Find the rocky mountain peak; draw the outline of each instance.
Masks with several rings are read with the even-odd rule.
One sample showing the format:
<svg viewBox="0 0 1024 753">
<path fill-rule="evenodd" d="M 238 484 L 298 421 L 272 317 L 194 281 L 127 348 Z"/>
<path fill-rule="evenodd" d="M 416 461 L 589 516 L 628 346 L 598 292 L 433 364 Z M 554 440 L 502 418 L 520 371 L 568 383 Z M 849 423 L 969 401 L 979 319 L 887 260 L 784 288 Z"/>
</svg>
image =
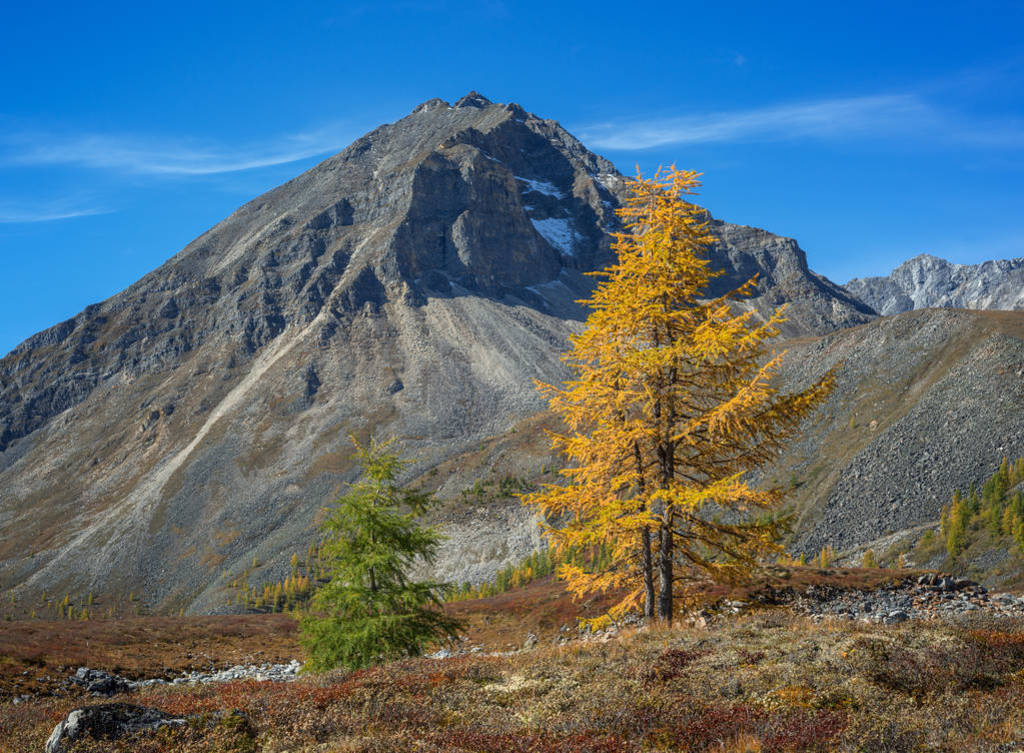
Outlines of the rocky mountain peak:
<svg viewBox="0 0 1024 753">
<path fill-rule="evenodd" d="M 432 98 L 425 101 L 413 109 L 412 114 L 423 112 L 428 112 L 435 109 L 451 107 L 448 102 L 440 98 Z"/>
<path fill-rule="evenodd" d="M 483 108 L 493 104 L 490 100 L 485 97 L 474 90 L 472 90 L 454 103 L 454 108 L 467 107 Z"/>
<path fill-rule="evenodd" d="M 976 265 L 956 264 L 930 254 L 920 254 L 900 264 L 886 277 L 853 278 L 844 286 L 848 291 L 883 315 L 891 315 L 922 308 L 958 308 L 1011 310 L 1024 308 L 1024 258 L 987 261 Z"/>
<path fill-rule="evenodd" d="M 134 379 L 172 367 L 189 353 L 213 341 L 237 352 L 232 361 L 246 363 L 288 328 L 321 320 L 325 338 L 361 310 L 378 311 L 391 300 L 421 306 L 433 297 L 484 295 L 513 301 L 553 314 L 578 318 L 583 314 L 575 303 L 589 287 L 581 272 L 606 264 L 621 184 L 612 164 L 588 151 L 559 126 L 471 92 L 450 108 L 440 99 L 426 101 L 404 119 L 378 128 L 302 175 L 244 205 L 128 290 L 26 341 L 0 363 L 0 452 L 88 395 L 96 386 L 112 378 Z"/>
<path fill-rule="evenodd" d="M 960 266 L 951 263 L 946 260 L 931 254 L 925 253 L 921 253 L 900 264 L 897 268 L 916 268 L 939 267 Z"/>
</svg>

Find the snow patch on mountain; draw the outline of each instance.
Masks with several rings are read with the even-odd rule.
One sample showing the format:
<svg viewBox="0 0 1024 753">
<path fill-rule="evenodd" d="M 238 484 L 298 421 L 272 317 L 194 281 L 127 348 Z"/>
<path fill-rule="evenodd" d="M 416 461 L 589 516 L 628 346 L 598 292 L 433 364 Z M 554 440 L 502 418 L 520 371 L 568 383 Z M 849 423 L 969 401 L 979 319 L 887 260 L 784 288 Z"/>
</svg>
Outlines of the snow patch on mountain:
<svg viewBox="0 0 1024 753">
<path fill-rule="evenodd" d="M 567 255 L 573 255 L 573 243 L 577 236 L 572 229 L 568 219 L 558 218 L 550 218 L 546 219 L 531 219 L 532 223 L 540 235 L 553 247 Z"/>
<path fill-rule="evenodd" d="M 560 199 L 564 198 L 564 193 L 551 183 L 546 181 L 535 180 L 515 175 L 515 179 L 526 184 L 527 188 L 523 190 L 523 194 L 533 191 Z"/>
</svg>

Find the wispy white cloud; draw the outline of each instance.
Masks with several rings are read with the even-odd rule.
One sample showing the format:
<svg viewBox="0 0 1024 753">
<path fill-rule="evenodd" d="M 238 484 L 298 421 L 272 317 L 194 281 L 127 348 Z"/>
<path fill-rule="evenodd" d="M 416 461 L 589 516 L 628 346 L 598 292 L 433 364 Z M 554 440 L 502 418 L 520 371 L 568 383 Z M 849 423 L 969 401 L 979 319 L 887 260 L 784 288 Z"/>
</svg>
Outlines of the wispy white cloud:
<svg viewBox="0 0 1024 753">
<path fill-rule="evenodd" d="M 933 107 L 913 95 L 881 95 L 792 104 L 739 111 L 719 112 L 679 117 L 600 123 L 581 129 L 582 138 L 587 143 L 599 148 L 628 150 L 650 148 L 670 144 L 689 144 L 723 142 L 782 140 L 798 138 L 832 138 L 856 135 L 887 133 L 919 133 L 923 129 L 934 129 L 943 123 L 943 116 Z"/>
<path fill-rule="evenodd" d="M 0 161 L 9 165 L 37 166 L 42 165 L 64 165 L 142 174 L 196 176 L 229 173 L 289 163 L 327 154 L 340 149 L 350 140 L 340 127 L 328 127 L 313 131 L 285 136 L 273 141 L 238 147 L 199 145 L 187 141 L 97 134 L 68 136 L 23 133 L 2 138 L 4 147 L 0 153 Z"/>
<path fill-rule="evenodd" d="M 0 224 L 17 224 L 46 222 L 98 215 L 109 214 L 111 210 L 96 208 L 71 209 L 41 206 L 33 207 L 13 207 L 0 204 Z"/>
</svg>

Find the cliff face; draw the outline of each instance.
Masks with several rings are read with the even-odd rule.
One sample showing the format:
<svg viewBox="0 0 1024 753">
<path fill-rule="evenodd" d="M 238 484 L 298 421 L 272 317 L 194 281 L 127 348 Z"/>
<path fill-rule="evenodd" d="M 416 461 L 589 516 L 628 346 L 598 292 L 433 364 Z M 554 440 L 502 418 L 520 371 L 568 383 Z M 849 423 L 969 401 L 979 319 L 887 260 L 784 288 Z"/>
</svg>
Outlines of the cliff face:
<svg viewBox="0 0 1024 753">
<path fill-rule="evenodd" d="M 481 451 L 492 452 L 485 470 L 535 476 L 548 460 L 542 434 L 509 441 L 507 435 L 542 408 L 532 380 L 558 381 L 565 375 L 558 357 L 586 314 L 576 302 L 593 284 L 583 273 L 605 266 L 625 182 L 608 161 L 589 152 L 557 123 L 471 93 L 452 105 L 432 99 L 396 123 L 382 126 L 323 163 L 245 205 L 129 289 L 24 342 L 0 362 L 0 580 L 26 597 L 39 591 L 107 594 L 144 593 L 151 608 L 223 609 L 223 584 L 257 558 L 270 568 L 253 576 L 273 575 L 293 551 L 304 551 L 319 510 L 354 473 L 347 435 L 395 435 L 416 462 L 412 476 L 456 499 Z M 871 319 L 870 309 L 809 269 L 797 243 L 760 230 L 715 222 L 714 264 L 727 272 L 722 288 L 759 273 L 759 289 L 749 304 L 764 311 L 789 300 L 792 333 L 818 334 Z M 481 577 L 530 550 L 537 533 L 514 503 L 462 513 L 448 521 L 457 535 L 438 568 L 452 578 Z"/>
<path fill-rule="evenodd" d="M 988 261 L 974 265 L 954 264 L 936 257 L 924 254 L 906 261 L 885 277 L 854 278 L 843 287 L 853 296 L 864 302 L 883 315 L 890 315 L 923 308 L 957 308 L 1011 310 L 1024 309 L 1024 258 Z"/>
<path fill-rule="evenodd" d="M 712 292 L 723 293 L 757 274 L 758 288 L 752 304 L 763 316 L 786 303 L 788 323 L 782 332 L 787 335 L 821 334 L 867 322 L 876 316 L 874 310 L 842 287 L 808 269 L 806 255 L 794 239 L 778 236 L 761 229 L 712 221 L 712 231 L 720 240 L 712 250 L 714 263 L 726 273 L 715 282 Z"/>
</svg>

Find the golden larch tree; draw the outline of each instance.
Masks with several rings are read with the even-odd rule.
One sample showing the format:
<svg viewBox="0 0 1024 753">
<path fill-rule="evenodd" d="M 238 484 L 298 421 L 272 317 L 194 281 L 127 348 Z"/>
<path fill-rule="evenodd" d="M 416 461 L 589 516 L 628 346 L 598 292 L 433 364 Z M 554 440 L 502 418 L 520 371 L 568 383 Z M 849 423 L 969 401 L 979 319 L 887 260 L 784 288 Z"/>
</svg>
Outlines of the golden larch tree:
<svg viewBox="0 0 1024 753">
<path fill-rule="evenodd" d="M 710 269 L 707 250 L 712 241 L 704 210 L 684 199 L 699 186 L 698 173 L 672 168 L 629 181 L 629 196 L 618 212 L 625 230 L 615 235 L 616 264 L 596 274 L 603 278 L 587 303 L 592 312 L 563 359 L 574 374 L 562 387 L 538 383 L 567 430 L 553 435 L 554 445 L 567 459 L 564 484 L 552 484 L 523 499 L 548 519 L 546 534 L 556 552 L 604 552 L 600 569 L 564 557 L 558 573 L 575 595 L 622 589 L 626 596 L 609 613 L 613 619 L 643 604 L 644 614 L 671 622 L 679 584 L 685 592 L 702 580 L 733 581 L 747 577 L 767 555 L 778 552 L 778 526 L 771 515 L 781 502 L 782 488 L 754 488 L 744 480 L 745 473 L 768 462 L 833 386 L 832 372 L 803 391 L 781 395 L 772 383 L 782 355 L 768 352 L 766 343 L 777 335 L 783 309 L 762 322 L 750 311 L 739 312 L 735 302 L 754 291 L 755 278 L 722 297 L 703 297 L 717 272 Z"/>
</svg>

